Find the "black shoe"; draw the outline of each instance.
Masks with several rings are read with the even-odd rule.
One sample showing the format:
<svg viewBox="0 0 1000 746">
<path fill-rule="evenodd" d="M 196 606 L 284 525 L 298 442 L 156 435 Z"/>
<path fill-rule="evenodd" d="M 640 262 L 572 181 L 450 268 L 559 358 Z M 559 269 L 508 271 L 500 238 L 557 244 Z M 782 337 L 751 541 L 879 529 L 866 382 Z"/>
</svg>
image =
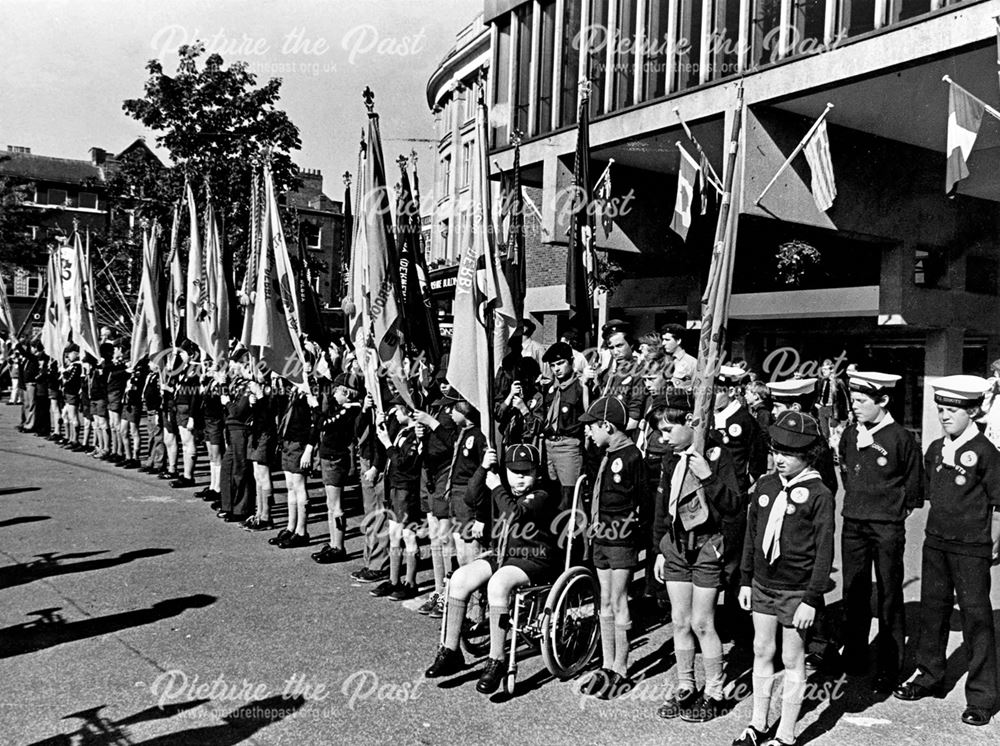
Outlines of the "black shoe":
<svg viewBox="0 0 1000 746">
<path fill-rule="evenodd" d="M 286 529 L 283 529 L 278 532 L 278 534 L 268 540 L 268 543 L 272 545 L 279 545 L 292 535 L 292 533 Z"/>
<path fill-rule="evenodd" d="M 365 567 L 363 567 L 351 574 L 351 578 L 356 581 L 364 583 L 382 582 L 387 579 L 388 575 L 387 571 L 375 571 Z"/>
<path fill-rule="evenodd" d="M 265 520 L 258 518 L 252 516 L 248 521 L 244 523 L 244 529 L 254 532 L 273 530 L 274 526 L 273 521 L 269 519 Z"/>
<path fill-rule="evenodd" d="M 195 482 L 192 478 L 181 476 L 171 482 L 170 486 L 173 488 L 188 488 L 194 486 Z"/>
<path fill-rule="evenodd" d="M 207 502 L 214 503 L 219 502 L 221 496 L 219 492 L 211 489 L 206 489 L 208 490 L 203 490 L 200 496 L 202 500 Z M 197 497 L 200 494 L 195 493 Z"/>
<path fill-rule="evenodd" d="M 579 688 L 579 692 L 583 695 L 588 696 L 598 696 L 603 692 L 609 688 L 610 684 L 612 671 L 603 667 L 592 672 L 588 678 L 584 680 Z"/>
<path fill-rule="evenodd" d="M 221 501 L 217 499 L 214 502 L 210 503 L 210 510 L 218 512 L 221 508 Z"/>
<path fill-rule="evenodd" d="M 425 672 L 425 677 L 432 678 L 447 676 L 457 673 L 464 669 L 466 664 L 463 654 L 458 650 L 454 650 L 441 646 L 432 664 Z"/>
<path fill-rule="evenodd" d="M 192 496 L 208 500 L 214 496 L 214 490 L 207 486 L 201 490 L 195 492 Z"/>
<path fill-rule="evenodd" d="M 396 591 L 399 586 L 387 580 L 374 588 L 370 591 L 370 595 L 379 598 L 388 597 Z"/>
<path fill-rule="evenodd" d="M 156 473 L 158 478 L 164 480 L 176 481 L 180 476 L 177 472 L 173 471 L 160 471 Z"/>
<path fill-rule="evenodd" d="M 217 517 L 225 521 L 232 516 L 231 511 L 223 510 L 219 509 L 216 513 Z"/>
<path fill-rule="evenodd" d="M 132 469 L 138 469 L 141 465 L 139 461 L 135 459 L 123 461 L 120 467 L 131 470 Z"/>
<path fill-rule="evenodd" d="M 418 613 L 424 615 L 428 615 L 436 606 L 440 597 L 438 593 L 431 593 L 428 597 L 424 604 L 417 609 Z"/>
<path fill-rule="evenodd" d="M 733 709 L 733 704 L 724 699 L 718 699 L 704 696 L 691 707 L 680 712 L 680 718 L 686 722 L 707 722 L 721 716 L 725 715 Z"/>
<path fill-rule="evenodd" d="M 598 699 L 605 700 L 612 700 L 629 692 L 634 688 L 635 684 L 631 679 L 614 671 L 610 671 L 610 681 L 608 686 L 596 695 Z"/>
<path fill-rule="evenodd" d="M 983 726 L 989 724 L 991 717 L 989 711 L 981 708 L 971 707 L 967 707 L 962 715 L 962 722 L 969 725 L 978 726 Z"/>
<path fill-rule="evenodd" d="M 764 742 L 766 738 L 766 732 L 756 729 L 753 725 L 748 725 L 742 734 L 732 742 L 732 746 L 761 746 Z"/>
<path fill-rule="evenodd" d="M 150 474 L 158 474 L 160 473 L 156 467 L 149 465 L 151 466 L 142 466 L 139 470 L 140 472 Z"/>
<path fill-rule="evenodd" d="M 401 582 L 397 588 L 389 597 L 391 601 L 403 601 L 415 598 L 419 595 L 419 592 L 415 585 L 405 582 Z"/>
<path fill-rule="evenodd" d="M 314 561 L 320 564 L 327 564 L 341 562 L 345 560 L 347 556 L 346 551 L 342 548 L 331 547 L 329 544 L 325 544 L 321 550 L 312 554 L 311 557 Z"/>
<path fill-rule="evenodd" d="M 223 519 L 226 523 L 238 523 L 242 524 L 252 516 L 245 514 L 232 514 L 232 513 Z"/>
<path fill-rule="evenodd" d="M 896 698 L 906 701 L 917 701 L 928 697 L 941 698 L 941 690 L 937 687 L 927 687 L 915 682 L 910 682 L 902 685 L 896 689 L 893 693 Z"/>
<path fill-rule="evenodd" d="M 497 691 L 507 673 L 507 662 L 504 660 L 499 660 L 489 657 L 476 685 L 476 690 L 483 694 L 491 694 Z"/>
<path fill-rule="evenodd" d="M 683 711 L 690 709 L 699 700 L 699 694 L 697 690 L 693 689 L 679 689 L 657 709 L 657 716 L 666 719 L 671 719 L 679 717 Z"/>
<path fill-rule="evenodd" d="M 284 549 L 294 548 L 309 547 L 311 539 L 308 534 L 301 535 L 296 533 L 293 533 L 277 546 Z"/>
</svg>

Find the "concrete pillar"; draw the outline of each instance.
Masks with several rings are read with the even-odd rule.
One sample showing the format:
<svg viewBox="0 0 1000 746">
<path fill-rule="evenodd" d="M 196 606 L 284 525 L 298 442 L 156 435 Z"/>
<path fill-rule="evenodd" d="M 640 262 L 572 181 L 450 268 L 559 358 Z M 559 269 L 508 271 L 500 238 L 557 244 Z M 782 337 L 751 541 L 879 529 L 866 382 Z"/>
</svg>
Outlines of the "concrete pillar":
<svg viewBox="0 0 1000 746">
<path fill-rule="evenodd" d="M 937 377 L 962 373 L 963 355 L 964 330 L 959 328 L 947 328 L 928 331 L 925 352 L 924 375 Z"/>
</svg>

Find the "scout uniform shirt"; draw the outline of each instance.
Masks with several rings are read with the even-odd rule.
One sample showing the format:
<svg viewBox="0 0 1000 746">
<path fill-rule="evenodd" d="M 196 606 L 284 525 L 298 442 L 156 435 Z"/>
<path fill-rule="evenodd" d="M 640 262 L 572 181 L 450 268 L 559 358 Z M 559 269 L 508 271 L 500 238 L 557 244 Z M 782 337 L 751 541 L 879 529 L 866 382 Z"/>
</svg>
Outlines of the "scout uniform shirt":
<svg viewBox="0 0 1000 746">
<path fill-rule="evenodd" d="M 342 406 L 332 394 L 325 394 L 320 416 L 320 431 L 319 454 L 321 459 L 331 459 L 348 455 L 355 436 L 355 421 L 361 410 L 361 406 L 359 402 L 349 401 Z"/>
<path fill-rule="evenodd" d="M 839 446 L 845 492 L 842 514 L 844 518 L 867 521 L 901 522 L 905 520 L 908 510 L 919 508 L 923 505 L 921 462 L 920 454 L 914 437 L 887 412 L 878 424 L 865 427 L 854 423 L 847 427 L 841 438 Z"/>
<path fill-rule="evenodd" d="M 544 421 L 543 433 L 546 438 L 565 437 L 582 440 L 584 427 L 577 419 L 585 412 L 587 397 L 582 382 L 575 376 L 571 376 L 567 381 L 561 382 L 555 379 L 543 392 Z"/>
<path fill-rule="evenodd" d="M 594 543 L 606 546 L 637 546 L 639 539 L 644 534 L 639 525 L 639 511 L 645 501 L 647 482 L 645 466 L 641 452 L 624 433 L 617 432 L 612 435 L 603 457 L 595 479 L 590 512 L 591 518 L 589 535 Z"/>
<path fill-rule="evenodd" d="M 747 531 L 742 554 L 741 584 L 748 587 L 753 580 L 768 589 L 805 592 L 804 602 L 815 608 L 821 604 L 824 594 L 834 586 L 830 577 L 834 551 L 834 498 L 815 470 L 808 468 L 786 483 L 778 473 L 767 474 L 760 479 L 751 492 Z"/>
<path fill-rule="evenodd" d="M 479 468 L 487 445 L 486 438 L 478 426 L 468 425 L 455 435 L 452 456 L 448 466 L 446 491 L 451 507 L 451 517 L 457 522 L 479 521 L 486 526 L 490 525 L 491 509 L 488 492 L 483 482 L 477 482 L 472 479 Z"/>
<path fill-rule="evenodd" d="M 975 423 L 970 423 L 966 431 L 953 440 L 947 437 L 941 438 L 932 443 L 925 456 L 926 493 L 930 503 L 926 527 L 925 546 L 944 551 L 979 557 L 990 558 L 992 553 L 991 525 L 993 509 L 1000 507 L 1000 453 L 984 435 L 980 433 Z"/>
<path fill-rule="evenodd" d="M 395 437 L 391 445 L 387 450 L 389 464 L 387 482 L 390 488 L 418 491 L 420 482 L 422 457 L 420 440 L 416 436 L 415 427 L 402 427 Z"/>
<path fill-rule="evenodd" d="M 731 454 L 741 489 L 745 491 L 749 489 L 750 484 L 766 471 L 767 463 L 766 441 L 755 418 L 739 400 L 733 400 L 728 406 L 714 414 L 715 428 L 722 437 L 722 443 Z"/>
<path fill-rule="evenodd" d="M 625 406 L 629 418 L 637 421 L 642 418 L 645 394 L 642 380 L 640 367 L 635 359 L 623 361 L 613 360 L 607 369 L 600 373 L 597 383 L 597 390 L 601 396 L 613 396 L 619 398 Z"/>
</svg>

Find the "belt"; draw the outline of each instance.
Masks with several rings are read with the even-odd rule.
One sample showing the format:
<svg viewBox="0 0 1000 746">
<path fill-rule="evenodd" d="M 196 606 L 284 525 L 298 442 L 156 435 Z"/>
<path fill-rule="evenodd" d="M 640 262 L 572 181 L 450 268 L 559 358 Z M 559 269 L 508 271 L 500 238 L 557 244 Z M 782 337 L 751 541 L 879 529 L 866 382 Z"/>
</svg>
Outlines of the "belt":
<svg viewBox="0 0 1000 746">
<path fill-rule="evenodd" d="M 553 442 L 558 442 L 564 440 L 574 440 L 578 441 L 582 439 L 577 436 L 567 435 L 561 435 L 545 434 L 545 440 Z"/>
</svg>

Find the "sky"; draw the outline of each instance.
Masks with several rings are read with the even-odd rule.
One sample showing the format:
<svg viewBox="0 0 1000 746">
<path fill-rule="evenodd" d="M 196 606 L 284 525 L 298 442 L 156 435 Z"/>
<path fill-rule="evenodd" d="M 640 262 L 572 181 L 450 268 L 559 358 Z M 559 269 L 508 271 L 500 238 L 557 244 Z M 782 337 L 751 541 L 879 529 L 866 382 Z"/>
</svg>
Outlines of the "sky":
<svg viewBox="0 0 1000 746">
<path fill-rule="evenodd" d="M 303 148 L 292 155 L 300 167 L 323 170 L 325 193 L 338 200 L 343 192 L 342 173 L 356 170 L 358 145 L 366 114 L 361 94 L 366 85 L 374 89 L 387 162 L 416 147 L 420 174 L 430 180 L 433 160 L 431 142 L 405 142 L 406 138 L 434 139 L 433 117 L 426 102 L 426 81 L 455 42 L 455 35 L 481 12 L 484 0 L 74 0 L 1 0 L 3 35 L 0 45 L 0 151 L 11 145 L 29 146 L 35 154 L 86 160 L 93 145 L 117 153 L 141 135 L 155 148 L 155 135 L 121 111 L 122 100 L 142 97 L 148 59 L 159 58 L 167 75 L 177 70 L 176 47 L 200 39 L 227 62 L 244 59 L 262 82 L 271 77 L 283 78 L 280 105 L 299 128 Z"/>
</svg>

